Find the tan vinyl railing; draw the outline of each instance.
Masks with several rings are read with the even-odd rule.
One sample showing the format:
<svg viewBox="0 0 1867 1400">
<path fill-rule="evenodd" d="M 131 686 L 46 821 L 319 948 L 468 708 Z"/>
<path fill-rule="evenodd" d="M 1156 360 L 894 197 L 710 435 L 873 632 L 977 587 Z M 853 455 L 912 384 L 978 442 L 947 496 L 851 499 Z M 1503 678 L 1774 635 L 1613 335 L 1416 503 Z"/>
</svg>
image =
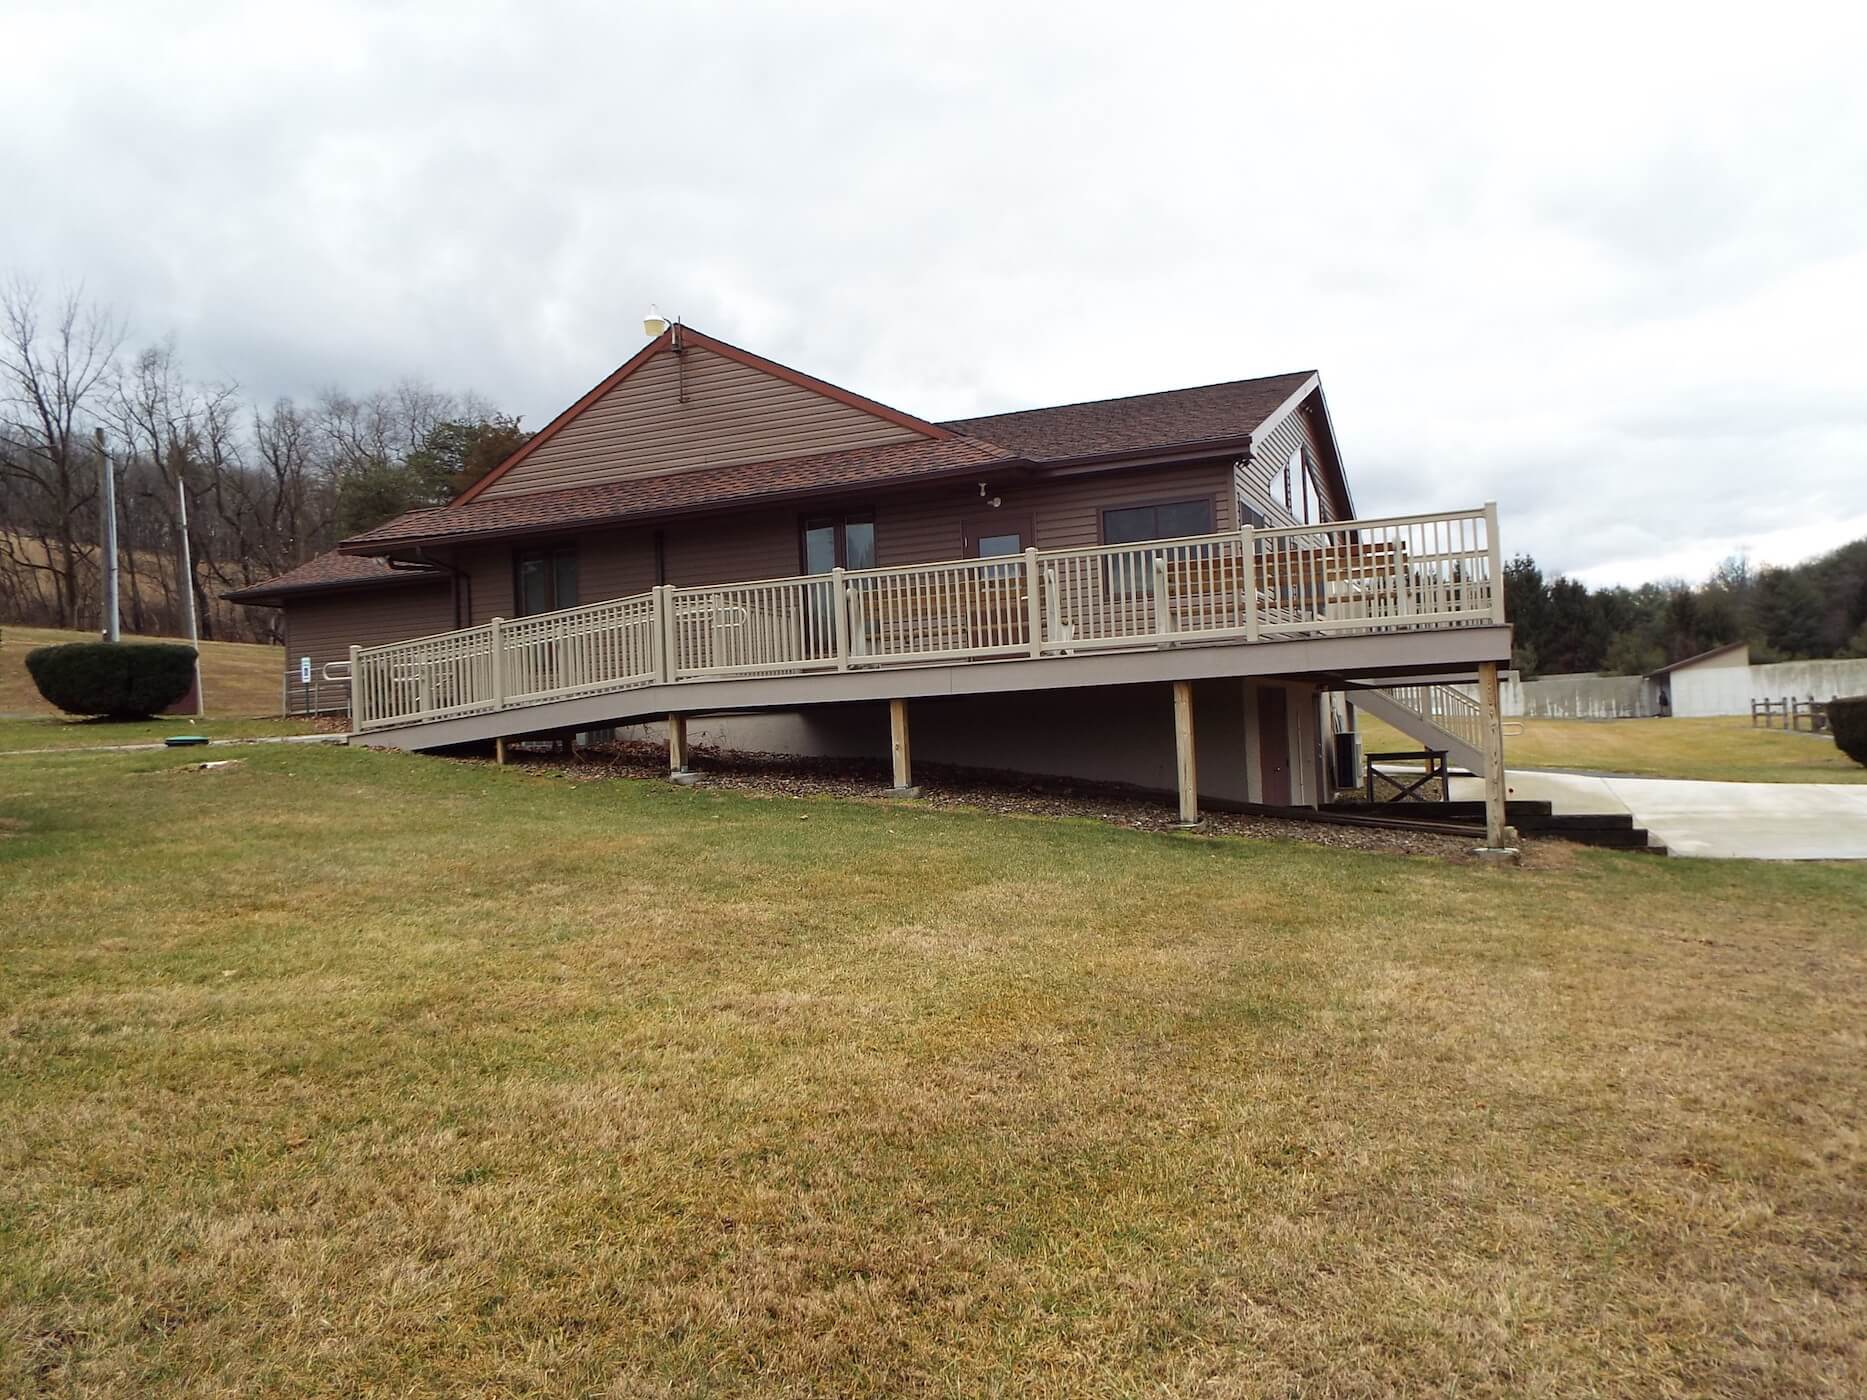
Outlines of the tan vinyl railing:
<svg viewBox="0 0 1867 1400">
<path fill-rule="evenodd" d="M 1495 506 L 1466 511 L 1215 534 L 1191 538 L 1061 550 L 1028 549 L 1021 555 L 698 587 L 660 587 L 641 595 L 352 652 L 355 727 L 360 730 L 410 724 L 652 684 L 1072 654 L 1091 649 L 1135 648 L 1336 633 L 1423 630 L 1504 621 Z M 1448 729 L 1465 721 L 1449 708 Z"/>
<path fill-rule="evenodd" d="M 1384 693 L 1398 703 L 1475 748 L 1483 748 L 1482 711 L 1478 700 L 1457 687 L 1443 684 L 1424 683 L 1384 688 Z"/>
</svg>

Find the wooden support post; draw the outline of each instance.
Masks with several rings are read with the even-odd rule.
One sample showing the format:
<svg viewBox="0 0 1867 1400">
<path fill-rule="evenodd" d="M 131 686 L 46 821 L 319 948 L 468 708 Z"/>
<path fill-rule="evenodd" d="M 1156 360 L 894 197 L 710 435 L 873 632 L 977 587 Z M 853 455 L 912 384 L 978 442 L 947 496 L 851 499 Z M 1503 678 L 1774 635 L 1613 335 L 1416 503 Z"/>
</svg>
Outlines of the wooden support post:
<svg viewBox="0 0 1867 1400">
<path fill-rule="evenodd" d="M 1179 809 L 1179 824 L 1187 829 L 1200 825 L 1197 794 L 1197 779 L 1191 681 L 1175 681 L 1172 688 L 1176 754 L 1176 779 Z"/>
<path fill-rule="evenodd" d="M 501 736 L 495 739 L 495 760 L 497 765 L 503 766 L 507 763 L 506 741 L 505 737 Z"/>
<path fill-rule="evenodd" d="M 1486 844 L 1483 853 L 1499 858 L 1515 860 L 1517 853 L 1510 844 L 1515 834 L 1507 827 L 1507 791 L 1504 758 L 1499 681 L 1499 662 L 1480 662 L 1478 670 L 1480 707 L 1486 768 L 1485 783 Z"/>
<path fill-rule="evenodd" d="M 890 734 L 890 748 L 894 786 L 890 794 L 898 797 L 916 797 L 920 790 L 912 785 L 907 703 L 905 699 L 890 699 L 889 704 Z"/>
<path fill-rule="evenodd" d="M 689 757 L 687 727 L 687 715 L 671 712 L 667 718 L 667 742 L 670 781 L 689 786 L 695 779 L 688 766 Z"/>
</svg>

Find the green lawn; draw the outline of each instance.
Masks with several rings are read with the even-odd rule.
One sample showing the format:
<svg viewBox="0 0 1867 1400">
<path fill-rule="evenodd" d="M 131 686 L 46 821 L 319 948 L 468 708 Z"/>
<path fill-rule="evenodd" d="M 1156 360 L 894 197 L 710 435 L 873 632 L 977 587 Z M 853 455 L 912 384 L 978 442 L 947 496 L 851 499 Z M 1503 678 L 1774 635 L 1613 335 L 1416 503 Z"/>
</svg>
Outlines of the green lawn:
<svg viewBox="0 0 1867 1400">
<path fill-rule="evenodd" d="M 285 655 L 281 647 L 237 642 L 206 642 L 201 645 L 202 687 L 209 717 L 278 716 L 281 706 L 281 679 Z M 27 653 L 37 647 L 65 642 L 98 640 L 96 633 L 60 631 L 7 624 L 0 627 L 0 717 L 58 714 L 38 693 L 23 663 Z M 125 637 L 127 641 L 176 639 Z"/>
<path fill-rule="evenodd" d="M 1523 870 L 882 804 L 764 799 L 363 751 L 261 747 L 210 773 L 169 752 L 12 759 L 0 766 L 0 1393 L 1337 1395 L 1840 1394 L 1867 1388 L 1867 868 L 1670 861 L 1546 845 Z"/>
<path fill-rule="evenodd" d="M 1841 754 L 1829 737 L 1752 728 L 1747 717 L 1583 721 L 1530 719 L 1506 722 L 1523 730 L 1504 739 L 1508 768 L 1570 769 L 1651 777 L 1754 782 L 1867 783 L 1867 769 Z M 1358 714 L 1366 751 L 1417 748 L 1418 744 L 1371 715 Z"/>
</svg>

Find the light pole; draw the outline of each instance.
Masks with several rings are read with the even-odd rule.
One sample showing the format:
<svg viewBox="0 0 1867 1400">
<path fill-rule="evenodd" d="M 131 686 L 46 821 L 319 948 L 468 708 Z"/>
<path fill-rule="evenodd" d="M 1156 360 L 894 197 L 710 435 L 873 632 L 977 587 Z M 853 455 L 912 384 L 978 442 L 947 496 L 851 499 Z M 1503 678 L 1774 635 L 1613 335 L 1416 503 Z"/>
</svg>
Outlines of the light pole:
<svg viewBox="0 0 1867 1400">
<path fill-rule="evenodd" d="M 104 640 L 113 643 L 120 642 L 119 583 L 119 569 L 116 502 L 113 468 L 108 455 L 104 430 L 101 426 L 94 429 L 94 438 L 101 469 L 102 533 L 104 613 Z"/>
<path fill-rule="evenodd" d="M 190 543 L 188 533 L 185 467 L 177 460 L 176 467 L 178 493 L 181 578 L 181 590 L 184 600 L 187 637 L 195 652 L 195 678 L 196 716 L 205 715 L 204 696 L 202 692 L 198 630 Z"/>
</svg>

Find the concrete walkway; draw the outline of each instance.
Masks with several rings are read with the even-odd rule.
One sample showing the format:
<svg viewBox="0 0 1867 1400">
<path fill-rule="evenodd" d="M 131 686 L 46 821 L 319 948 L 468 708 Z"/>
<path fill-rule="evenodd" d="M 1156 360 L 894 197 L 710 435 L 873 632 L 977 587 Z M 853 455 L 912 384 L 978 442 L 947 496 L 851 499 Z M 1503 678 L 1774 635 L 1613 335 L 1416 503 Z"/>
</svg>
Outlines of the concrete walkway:
<svg viewBox="0 0 1867 1400">
<path fill-rule="evenodd" d="M 1867 785 L 1742 783 L 1653 779 L 1507 769 L 1509 797 L 1516 799 L 1550 801 L 1557 813 L 1628 813 L 1675 857 L 1794 859 L 1867 859 Z M 1481 780 L 1453 779 L 1453 796 L 1459 799 L 1483 799 Z"/>
</svg>

